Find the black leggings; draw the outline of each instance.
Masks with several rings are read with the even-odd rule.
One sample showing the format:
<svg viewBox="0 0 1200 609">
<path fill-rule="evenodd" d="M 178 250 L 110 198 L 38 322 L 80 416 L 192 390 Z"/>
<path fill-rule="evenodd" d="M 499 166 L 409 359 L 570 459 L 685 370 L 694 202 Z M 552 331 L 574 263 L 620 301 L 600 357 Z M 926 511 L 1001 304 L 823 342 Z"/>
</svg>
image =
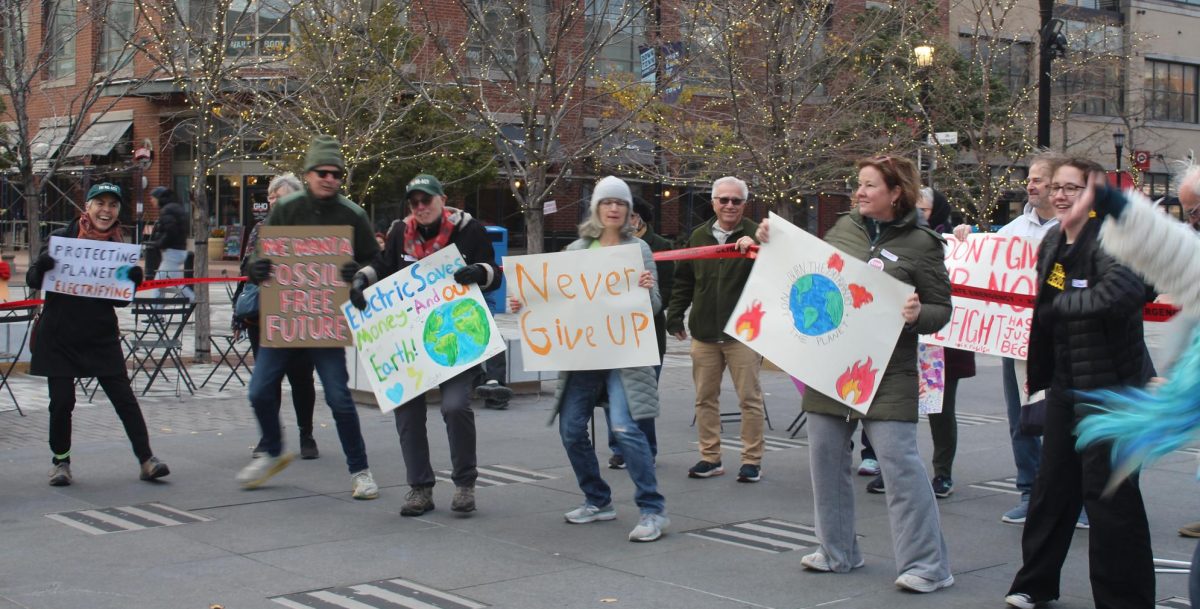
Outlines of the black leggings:
<svg viewBox="0 0 1200 609">
<path fill-rule="evenodd" d="M 147 429 L 142 413 L 127 376 L 123 374 L 98 378 L 101 387 L 112 404 L 123 425 L 139 463 L 144 462 L 152 456 Z M 54 455 L 64 455 L 61 459 L 55 456 L 53 462 L 70 462 L 72 415 L 76 402 L 75 379 L 71 377 L 48 377 L 50 423 L 49 428 L 50 433 L 49 444 Z"/>
</svg>

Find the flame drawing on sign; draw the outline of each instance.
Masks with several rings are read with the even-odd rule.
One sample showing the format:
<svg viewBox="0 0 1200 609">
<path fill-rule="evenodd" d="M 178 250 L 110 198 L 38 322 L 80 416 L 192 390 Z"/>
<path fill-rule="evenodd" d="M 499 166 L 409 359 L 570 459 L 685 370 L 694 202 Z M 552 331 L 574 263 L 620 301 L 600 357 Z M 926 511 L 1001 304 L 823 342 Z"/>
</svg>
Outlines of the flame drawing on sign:
<svg viewBox="0 0 1200 609">
<path fill-rule="evenodd" d="M 844 266 L 844 262 L 838 253 L 834 252 L 830 257 L 827 262 L 827 267 L 834 270 L 838 271 L 839 273 L 843 271 Z"/>
<path fill-rule="evenodd" d="M 853 308 L 857 309 L 873 301 L 873 295 L 863 286 L 856 284 L 849 284 L 849 291 L 852 298 L 852 304 Z"/>
<path fill-rule="evenodd" d="M 872 360 L 869 356 L 863 365 L 859 360 L 839 376 L 836 382 L 836 390 L 840 397 L 854 404 L 862 404 L 870 398 L 874 389 L 878 369 L 872 368 Z"/>
<path fill-rule="evenodd" d="M 747 341 L 751 341 L 758 337 L 761 331 L 761 321 L 764 314 L 761 303 L 756 299 L 748 309 L 739 316 L 736 323 L 735 328 L 736 333 Z"/>
</svg>

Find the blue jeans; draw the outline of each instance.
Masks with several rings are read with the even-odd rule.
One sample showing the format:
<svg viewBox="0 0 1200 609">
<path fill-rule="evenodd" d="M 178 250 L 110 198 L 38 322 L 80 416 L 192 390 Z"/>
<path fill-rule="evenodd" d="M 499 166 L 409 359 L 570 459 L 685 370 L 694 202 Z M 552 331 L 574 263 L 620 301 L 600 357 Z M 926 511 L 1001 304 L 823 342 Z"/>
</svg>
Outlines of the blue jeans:
<svg viewBox="0 0 1200 609">
<path fill-rule="evenodd" d="M 665 508 L 664 497 L 658 493 L 654 462 L 645 436 L 631 417 L 618 370 L 605 371 L 577 371 L 568 374 L 562 400 L 559 424 L 560 435 L 580 487 L 590 505 L 604 507 L 611 503 L 611 489 L 601 477 L 598 460 L 588 432 L 588 425 L 602 389 L 608 387 L 608 416 L 626 461 L 628 472 L 636 487 L 635 502 L 643 513 L 662 514 Z"/>
<path fill-rule="evenodd" d="M 655 422 L 655 418 L 648 418 L 636 421 L 636 425 L 646 437 L 652 457 L 657 457 L 657 442 Z M 608 446 L 611 453 L 615 456 L 623 456 L 619 443 L 616 436 L 612 430 L 612 421 L 606 409 L 606 420 L 608 435 Z M 656 381 L 661 377 L 661 365 L 654 367 L 656 374 Z"/>
<path fill-rule="evenodd" d="M 1023 500 L 1028 500 L 1039 467 L 1041 448 L 1041 437 L 1021 434 L 1019 425 L 1021 404 L 1018 380 L 1016 376 L 1014 359 L 1002 358 L 1002 373 L 1003 391 L 1007 409 L 1007 413 L 1014 460 L 1017 470 L 1017 488 L 1021 491 Z"/>
<path fill-rule="evenodd" d="M 353 473 L 368 469 L 367 455 L 356 408 L 348 386 L 348 376 L 344 349 L 340 347 L 303 349 L 276 348 L 261 346 L 258 352 L 249 387 L 249 396 L 262 432 L 260 447 L 273 457 L 282 454 L 282 437 L 280 421 L 280 399 L 279 386 L 294 357 L 308 355 L 323 385 L 326 401 L 332 413 L 349 471 Z"/>
</svg>

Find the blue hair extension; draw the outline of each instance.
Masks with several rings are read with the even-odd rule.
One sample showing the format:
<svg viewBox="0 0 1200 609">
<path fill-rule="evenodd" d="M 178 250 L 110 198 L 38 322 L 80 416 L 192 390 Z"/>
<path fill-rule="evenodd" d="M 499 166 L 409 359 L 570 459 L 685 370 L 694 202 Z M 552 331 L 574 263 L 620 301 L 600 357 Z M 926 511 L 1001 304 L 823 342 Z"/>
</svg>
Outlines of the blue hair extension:
<svg viewBox="0 0 1200 609">
<path fill-rule="evenodd" d="M 1153 391 L 1136 388 L 1080 392 L 1080 399 L 1099 411 L 1084 417 L 1077 426 L 1077 451 L 1097 443 L 1111 442 L 1113 473 L 1104 493 L 1109 493 L 1125 479 L 1160 458 L 1200 439 L 1200 324 L 1193 329 L 1188 347 L 1174 365 L 1168 381 Z"/>
</svg>

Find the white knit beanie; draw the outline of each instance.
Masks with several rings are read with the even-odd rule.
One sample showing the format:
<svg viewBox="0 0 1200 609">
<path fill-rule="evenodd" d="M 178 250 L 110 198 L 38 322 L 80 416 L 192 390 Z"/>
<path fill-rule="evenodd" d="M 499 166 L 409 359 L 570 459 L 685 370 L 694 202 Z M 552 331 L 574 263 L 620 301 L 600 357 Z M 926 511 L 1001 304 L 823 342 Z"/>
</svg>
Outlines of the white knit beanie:
<svg viewBox="0 0 1200 609">
<path fill-rule="evenodd" d="M 618 199 L 626 202 L 627 206 L 632 208 L 633 200 L 630 188 L 623 180 L 613 176 L 608 176 L 601 179 L 595 186 L 592 193 L 590 205 L 594 210 L 600 201 L 606 199 Z"/>
</svg>

